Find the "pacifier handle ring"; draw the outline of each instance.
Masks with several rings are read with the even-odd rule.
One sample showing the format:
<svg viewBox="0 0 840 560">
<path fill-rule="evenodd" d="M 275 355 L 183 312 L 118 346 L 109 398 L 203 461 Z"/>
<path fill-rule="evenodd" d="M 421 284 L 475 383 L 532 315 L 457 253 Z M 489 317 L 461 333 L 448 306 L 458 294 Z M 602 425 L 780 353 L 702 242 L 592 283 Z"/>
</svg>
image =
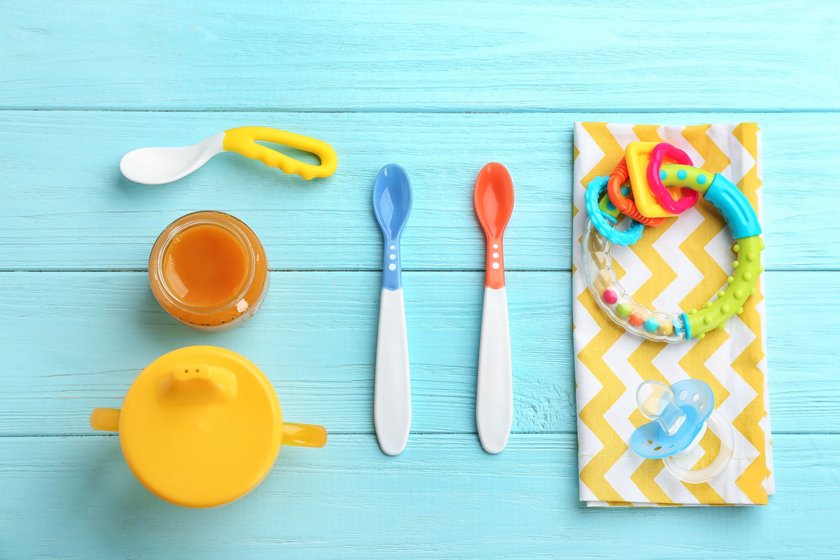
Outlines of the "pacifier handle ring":
<svg viewBox="0 0 840 560">
<path fill-rule="evenodd" d="M 618 164 L 609 177 L 607 192 L 610 200 L 622 214 L 644 225 L 652 227 L 659 227 L 665 222 L 666 218 L 661 216 L 657 218 L 644 216 L 637 208 L 634 201 L 626 196 L 621 192 L 622 188 L 629 181 L 629 173 L 625 157 L 622 157 Z"/>
<path fill-rule="evenodd" d="M 686 483 L 693 484 L 700 484 L 708 482 L 723 472 L 730 462 L 734 454 L 734 435 L 730 423 L 720 421 L 718 412 L 713 412 L 706 422 L 706 427 L 716 434 L 720 440 L 720 449 L 718 454 L 709 466 L 697 470 L 685 469 L 675 463 L 680 454 L 663 458 L 664 465 L 674 477 Z"/>
<path fill-rule="evenodd" d="M 651 152 L 647 172 L 648 186 L 659 204 L 666 210 L 674 214 L 679 214 L 696 204 L 700 194 L 691 188 L 681 187 L 682 198 L 675 200 L 662 182 L 660 171 L 665 157 L 669 158 L 682 165 L 693 166 L 693 162 L 685 152 L 670 144 L 662 142 L 656 145 Z"/>
</svg>

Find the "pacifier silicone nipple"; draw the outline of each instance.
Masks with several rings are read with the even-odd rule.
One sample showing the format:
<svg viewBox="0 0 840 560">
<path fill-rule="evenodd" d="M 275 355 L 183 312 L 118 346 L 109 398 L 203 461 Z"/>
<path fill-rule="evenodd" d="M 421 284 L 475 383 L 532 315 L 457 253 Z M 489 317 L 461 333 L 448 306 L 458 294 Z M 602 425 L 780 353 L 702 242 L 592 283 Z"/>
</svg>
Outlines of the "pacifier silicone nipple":
<svg viewBox="0 0 840 560">
<path fill-rule="evenodd" d="M 639 409 L 642 414 L 653 421 L 638 428 L 631 436 L 629 444 L 635 453 L 648 459 L 663 459 L 666 467 L 676 478 L 689 483 L 707 482 L 724 470 L 733 455 L 733 435 L 731 425 L 722 421 L 714 413 L 714 394 L 706 383 L 696 380 L 684 380 L 670 387 L 657 381 L 645 381 L 638 387 L 636 396 Z M 701 461 L 709 459 L 700 443 L 708 429 L 719 439 L 720 445 L 717 454 L 706 467 L 696 468 Z"/>
<path fill-rule="evenodd" d="M 673 393 L 669 387 L 657 381 L 645 381 L 638 387 L 636 395 L 637 403 L 640 411 L 646 418 L 656 421 L 669 436 L 675 434 L 683 424 L 687 415 L 678 407 Z"/>
</svg>

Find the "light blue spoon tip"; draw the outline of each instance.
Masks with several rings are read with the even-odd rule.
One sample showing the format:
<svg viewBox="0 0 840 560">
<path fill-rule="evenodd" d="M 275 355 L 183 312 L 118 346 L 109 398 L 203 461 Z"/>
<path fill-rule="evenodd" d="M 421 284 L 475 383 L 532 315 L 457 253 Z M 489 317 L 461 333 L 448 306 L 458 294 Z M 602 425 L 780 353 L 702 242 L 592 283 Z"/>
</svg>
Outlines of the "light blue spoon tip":
<svg viewBox="0 0 840 560">
<path fill-rule="evenodd" d="M 400 237 L 403 229 L 410 214 L 412 203 L 412 192 L 408 175 L 402 167 L 396 164 L 388 164 L 381 169 L 376 178 L 373 193 L 373 205 L 376 218 L 383 235 L 385 245 L 383 271 L 383 287 L 390 290 L 395 290 L 401 288 Z"/>
</svg>

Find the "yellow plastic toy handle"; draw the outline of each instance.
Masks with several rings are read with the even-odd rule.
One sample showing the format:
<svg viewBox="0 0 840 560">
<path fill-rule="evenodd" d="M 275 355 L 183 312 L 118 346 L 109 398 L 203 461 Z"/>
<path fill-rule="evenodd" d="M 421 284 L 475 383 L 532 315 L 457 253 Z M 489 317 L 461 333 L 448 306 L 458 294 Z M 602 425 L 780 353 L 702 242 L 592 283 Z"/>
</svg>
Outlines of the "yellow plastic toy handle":
<svg viewBox="0 0 840 560">
<path fill-rule="evenodd" d="M 327 439 L 327 430 L 321 426 L 307 424 L 287 423 L 283 423 L 283 444 L 288 445 L 304 447 L 322 448 L 326 445 Z"/>
<path fill-rule="evenodd" d="M 336 170 L 338 158 L 336 153 L 330 145 L 320 140 L 290 132 L 272 128 L 255 126 L 248 126 L 226 130 L 222 147 L 228 151 L 233 151 L 252 159 L 258 160 L 270 167 L 276 167 L 286 173 L 299 175 L 306 180 L 331 176 Z M 319 158 L 319 165 L 315 165 L 298 160 L 258 143 L 258 141 L 271 142 L 311 153 Z"/>
</svg>

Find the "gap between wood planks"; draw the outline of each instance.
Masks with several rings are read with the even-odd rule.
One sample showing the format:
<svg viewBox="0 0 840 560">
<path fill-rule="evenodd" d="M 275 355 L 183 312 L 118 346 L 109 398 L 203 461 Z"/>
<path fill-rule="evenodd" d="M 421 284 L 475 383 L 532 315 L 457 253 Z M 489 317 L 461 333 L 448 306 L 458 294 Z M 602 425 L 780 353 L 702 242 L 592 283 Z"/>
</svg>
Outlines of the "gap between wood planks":
<svg viewBox="0 0 840 560">
<path fill-rule="evenodd" d="M 484 114 L 492 115 L 501 114 L 523 114 L 521 113 L 606 115 L 627 114 L 742 114 L 807 114 L 812 113 L 829 114 L 840 113 L 840 108 L 809 108 L 805 107 L 787 108 L 768 108 L 702 107 L 634 108 L 630 107 L 617 109 L 597 108 L 582 109 L 501 107 L 497 109 L 487 109 L 441 108 L 435 109 L 384 107 L 373 107 L 365 109 L 353 109 L 331 108 L 316 110 L 294 107 L 248 107 L 244 108 L 223 106 L 202 108 L 170 108 L 153 106 L 128 108 L 112 106 L 44 107 L 10 106 L 0 106 L 0 112 L 102 112 L 141 113 L 287 113 L 310 114 Z"/>
<path fill-rule="evenodd" d="M 92 433 L 34 433 L 20 434 L 14 433 L 0 434 L 0 438 L 73 438 L 118 437 L 119 433 L 90 432 Z M 777 431 L 773 430 L 771 435 L 796 436 L 840 436 L 840 431 Z M 574 429 L 569 431 L 512 431 L 511 434 L 517 436 L 572 436 L 576 437 L 577 433 Z M 452 432 L 430 431 L 411 431 L 411 436 L 477 436 L 477 432 Z M 329 430 L 328 436 L 375 436 L 375 432 L 345 431 Z"/>
</svg>

